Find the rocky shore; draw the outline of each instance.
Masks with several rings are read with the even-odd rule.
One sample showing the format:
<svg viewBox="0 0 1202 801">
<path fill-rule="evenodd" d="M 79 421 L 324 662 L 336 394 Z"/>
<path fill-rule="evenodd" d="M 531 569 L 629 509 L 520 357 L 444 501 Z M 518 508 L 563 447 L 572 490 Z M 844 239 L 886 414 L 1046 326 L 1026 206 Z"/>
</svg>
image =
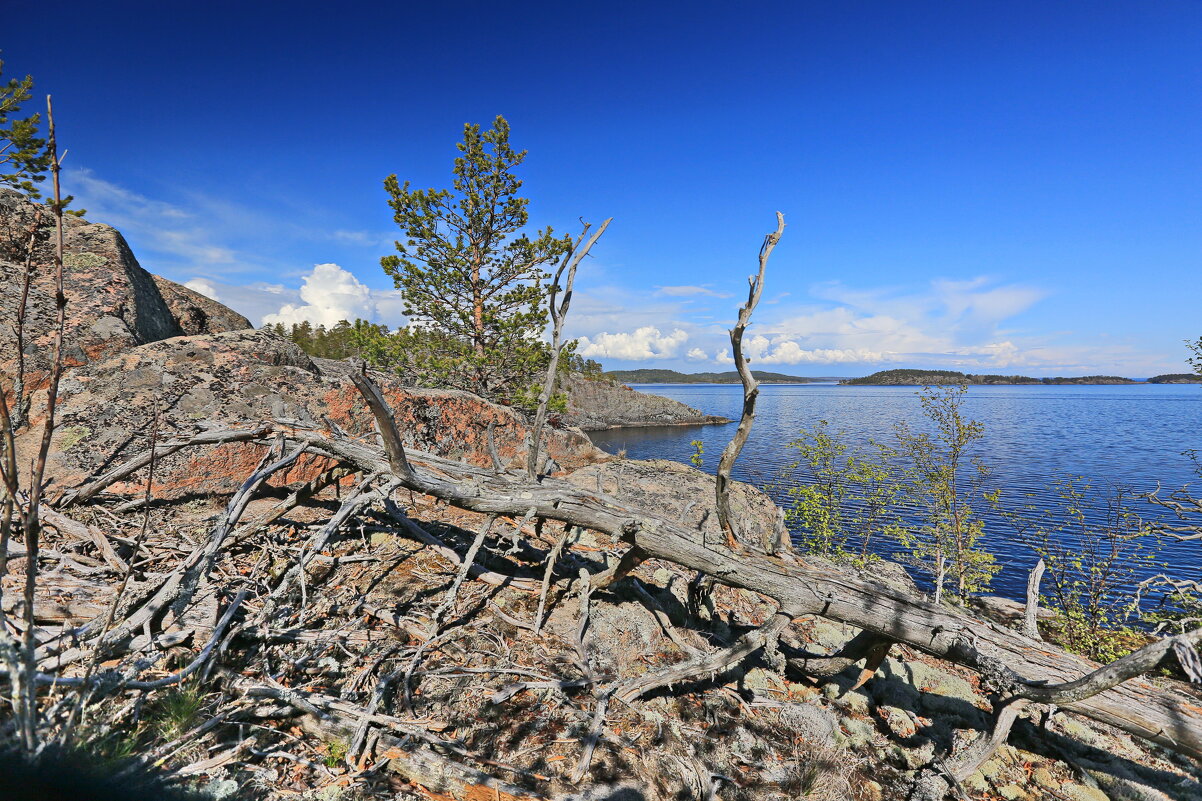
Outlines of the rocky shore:
<svg viewBox="0 0 1202 801">
<path fill-rule="evenodd" d="M 722 424 L 732 422 L 727 418 L 704 414 L 699 410 L 677 401 L 650 393 L 634 390 L 622 383 L 605 378 L 588 378 L 574 373 L 568 378 L 566 389 L 568 409 L 562 420 L 567 424 L 588 431 L 625 427 Z"/>
<path fill-rule="evenodd" d="M 930 655 L 931 645 L 894 644 L 876 657 L 847 657 L 867 631 L 807 612 L 750 650 L 748 636 L 782 614 L 783 606 L 730 576 L 714 581 L 667 558 L 648 558 L 630 538 L 672 525 L 690 532 L 689 548 L 722 557 L 712 477 L 685 464 L 608 457 L 571 426 L 552 427 L 545 444 L 555 468 L 522 496 L 518 514 L 466 510 L 432 494 L 399 489 L 363 394 L 352 384 L 349 363 L 316 359 L 211 301 L 201 302 L 143 271 L 115 230 L 73 221 L 68 280 L 73 359 L 63 379 L 49 472 L 52 502 L 33 611 L 46 636 L 40 667 L 75 679 L 91 668 L 75 640 L 108 611 L 126 575 L 132 582 L 118 622 L 99 670 L 140 679 L 89 712 L 89 724 L 119 743 L 103 756 L 117 764 L 139 753 L 206 799 L 332 801 L 709 801 L 940 799 L 945 763 L 988 732 L 994 678 Z M 986 800 L 1181 801 L 1202 797 L 1199 768 L 1186 757 L 1061 708 L 1021 719 L 1007 743 L 958 784 L 957 797 Z M 524 478 L 526 423 L 511 410 L 465 393 L 414 389 L 373 373 L 410 459 L 432 480 L 450 480 L 474 498 Z M 763 491 L 736 482 L 730 496 L 748 564 L 789 581 L 800 559 L 836 584 L 879 587 L 882 599 L 927 608 L 903 569 L 880 562 L 867 575 L 805 555 L 750 552 L 781 537 L 782 512 Z M 590 427 L 718 422 L 689 407 L 613 384 L 576 379 L 569 387 L 569 423 Z M 572 489 L 584 510 L 618 502 L 639 515 L 614 535 L 522 514 L 546 485 Z M 29 332 L 30 387 L 39 387 L 49 318 L 38 313 Z M 46 391 L 36 390 L 17 453 L 26 463 L 46 413 Z M 4 580 L 4 608 L 16 612 L 28 564 L 16 550 Z M 166 727 L 162 697 L 196 699 L 188 716 Z M 11 340 L 0 339 L 0 362 L 7 373 L 17 361 Z M 1052 659 L 1056 647 L 1030 641 L 1031 651 Z M 1012 621 L 999 617 L 981 625 L 1008 632 Z M 172 604 L 146 612 L 167 587 Z M 167 678 L 200 663 L 176 688 Z M 19 266 L 0 263 L 8 287 Z M 1158 678 L 1165 693 L 1191 692 Z"/>
</svg>

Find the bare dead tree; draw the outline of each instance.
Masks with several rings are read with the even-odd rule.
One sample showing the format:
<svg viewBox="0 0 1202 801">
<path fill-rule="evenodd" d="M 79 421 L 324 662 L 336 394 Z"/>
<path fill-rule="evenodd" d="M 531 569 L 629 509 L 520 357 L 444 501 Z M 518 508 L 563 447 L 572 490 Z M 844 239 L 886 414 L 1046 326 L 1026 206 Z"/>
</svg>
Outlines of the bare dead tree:
<svg viewBox="0 0 1202 801">
<path fill-rule="evenodd" d="M 559 363 L 564 345 L 562 335 L 564 323 L 572 298 L 576 272 L 579 264 L 603 234 L 613 219 L 608 217 L 585 243 L 592 224 L 587 223 L 571 249 L 565 254 L 556 271 L 549 290 L 549 306 L 553 324 L 551 353 L 538 404 L 530 432 L 530 442 L 527 461 L 527 472 L 531 479 L 536 479 L 539 467 L 539 452 L 541 433 L 546 420 L 548 404 L 554 392 L 559 370 Z M 557 303 L 557 298 L 562 290 L 562 299 Z"/>
<path fill-rule="evenodd" d="M 723 450 L 717 469 L 715 487 L 718 520 L 726 539 L 726 545 L 734 551 L 740 548 L 731 519 L 729 492 L 732 469 L 750 433 L 754 418 L 756 401 L 758 394 L 758 384 L 749 367 L 742 348 L 743 335 L 762 294 L 765 271 L 770 255 L 783 234 L 785 226 L 783 213 L 777 212 L 777 229 L 766 236 L 759 252 L 759 267 L 757 275 L 749 277 L 749 291 L 747 303 L 740 308 L 736 324 L 730 332 L 733 355 L 743 388 L 743 410 L 735 435 Z"/>
<path fill-rule="evenodd" d="M 51 364 L 48 379 L 44 425 L 28 480 L 28 487 L 22 500 L 19 467 L 16 460 L 15 428 L 23 419 L 24 398 L 15 394 L 24 392 L 23 375 L 14 390 L 15 415 L 11 413 L 0 389 L 0 424 L 3 428 L 4 457 L 0 465 L 6 495 L 0 536 L 6 552 L 13 522 L 18 524 L 23 537 L 26 563 L 24 587 L 24 632 L 19 647 L 7 632 L 7 621 L 0 621 L 4 628 L 0 645 L 11 668 L 16 657 L 14 651 L 19 648 L 21 665 L 19 671 L 10 671 L 15 716 L 22 746 L 30 754 L 37 748 L 37 646 L 34 604 L 39 572 L 39 551 L 42 528 L 41 509 L 47 460 L 54 431 L 59 385 L 63 367 L 63 347 L 67 302 L 64 290 L 63 264 L 64 246 L 64 204 L 60 184 L 61 160 L 58 150 L 52 100 L 47 96 L 48 148 L 54 195 L 50 205 L 55 220 L 53 257 L 56 315 L 53 332 Z M 35 264 L 32 251 L 26 261 L 24 300 Z M 0 556 L 0 567 L 7 569 L 6 556 Z M 23 308 L 18 324 L 24 326 Z"/>
<path fill-rule="evenodd" d="M 28 400 L 25 384 L 26 367 L 25 360 L 25 347 L 26 319 L 28 312 L 29 297 L 34 273 L 33 264 L 36 254 L 40 228 L 42 220 L 42 207 L 38 205 L 24 233 L 24 265 L 21 292 L 18 302 L 13 327 L 15 363 L 12 385 L 13 406 L 11 423 L 15 431 L 23 428 L 27 421 L 28 407 Z"/>
</svg>

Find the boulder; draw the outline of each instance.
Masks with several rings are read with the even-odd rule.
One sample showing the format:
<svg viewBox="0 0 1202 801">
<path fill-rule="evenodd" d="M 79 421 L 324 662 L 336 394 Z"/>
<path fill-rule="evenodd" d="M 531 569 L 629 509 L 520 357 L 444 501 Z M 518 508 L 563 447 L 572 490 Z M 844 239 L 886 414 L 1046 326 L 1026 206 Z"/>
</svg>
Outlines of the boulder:
<svg viewBox="0 0 1202 801">
<path fill-rule="evenodd" d="M 568 481 L 582 488 L 606 493 L 642 509 L 650 511 L 698 531 L 708 544 L 725 541 L 717 520 L 715 500 L 714 477 L 691 466 L 668 460 L 614 460 L 578 469 L 568 476 Z M 735 481 L 731 483 L 731 511 L 739 539 L 763 548 L 770 542 L 774 543 L 784 530 L 783 514 L 767 494 L 748 484 Z"/>
<path fill-rule="evenodd" d="M 248 319 L 220 303 L 184 286 L 154 274 L 152 277 L 169 311 L 184 335 L 206 334 L 249 329 L 253 327 Z"/>
<path fill-rule="evenodd" d="M 69 370 L 62 378 L 57 426 L 47 472 L 59 488 L 73 487 L 147 449 L 157 406 L 161 441 L 187 437 L 209 428 L 243 428 L 274 421 L 326 430 L 338 428 L 353 436 L 375 436 L 372 418 L 347 375 L 353 367 L 348 363 L 312 359 L 293 343 L 264 329 L 170 338 L 138 347 Z M 488 441 L 490 425 L 500 461 L 516 466 L 523 461 L 528 425 L 518 413 L 465 392 L 406 388 L 388 374 L 376 373 L 407 447 L 481 465 L 491 465 Z M 264 450 L 253 442 L 190 447 L 159 461 L 154 478 L 156 498 L 176 498 L 232 492 L 253 471 Z M 549 454 L 561 466 L 571 469 L 607 457 L 575 429 L 548 429 L 544 439 Z M 281 484 L 310 480 L 328 465 L 322 457 L 304 457 L 275 483 Z M 17 441 L 22 454 L 30 454 L 37 442 L 45 392 L 35 394 L 31 425 Z M 135 496 L 144 489 L 145 472 L 110 488 L 113 494 Z"/>
</svg>

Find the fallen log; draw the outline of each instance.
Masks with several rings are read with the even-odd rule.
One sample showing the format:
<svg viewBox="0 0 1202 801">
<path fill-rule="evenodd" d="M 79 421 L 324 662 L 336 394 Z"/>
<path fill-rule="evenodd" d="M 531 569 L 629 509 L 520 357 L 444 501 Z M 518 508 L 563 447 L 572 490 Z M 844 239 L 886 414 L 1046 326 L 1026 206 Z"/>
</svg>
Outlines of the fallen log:
<svg viewBox="0 0 1202 801">
<path fill-rule="evenodd" d="M 755 552 L 736 553 L 698 541 L 696 533 L 646 510 L 630 507 L 615 497 L 585 491 L 560 479 L 545 478 L 537 482 L 513 475 L 492 472 L 427 454 L 404 454 L 390 412 L 377 393 L 364 392 L 384 439 L 390 459 L 377 447 L 295 428 L 288 436 L 367 471 L 392 471 L 405 487 L 481 514 L 522 515 L 533 508 L 536 516 L 606 533 L 649 554 L 714 577 L 721 582 L 773 598 L 787 616 L 817 615 L 853 626 L 982 673 L 986 683 L 1003 695 L 1021 694 L 1025 689 L 1070 682 L 1093 672 L 1097 666 L 1060 649 L 913 596 L 903 591 L 825 567 L 810 566 L 803 559 L 790 565 Z M 1155 685 L 1142 678 L 1133 678 L 1094 695 L 1065 703 L 1062 708 L 1119 728 L 1196 759 L 1202 759 L 1202 705 L 1171 688 Z M 356 375 L 356 384 L 370 380 Z"/>
</svg>

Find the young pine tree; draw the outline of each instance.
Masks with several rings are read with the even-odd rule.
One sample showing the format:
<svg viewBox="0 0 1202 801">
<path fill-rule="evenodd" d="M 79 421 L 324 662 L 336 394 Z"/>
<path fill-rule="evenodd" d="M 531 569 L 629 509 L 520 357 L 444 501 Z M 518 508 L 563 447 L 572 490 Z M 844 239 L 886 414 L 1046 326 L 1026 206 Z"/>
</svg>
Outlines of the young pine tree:
<svg viewBox="0 0 1202 801">
<path fill-rule="evenodd" d="M 36 113 L 24 118 L 19 116 L 23 104 L 31 99 L 33 84 L 32 76 L 27 76 L 23 79 L 12 78 L 6 82 L 0 82 L 0 185 L 15 188 L 35 200 L 40 196 L 35 183 L 44 179 L 50 157 L 46 149 L 46 140 L 37 136 L 41 115 Z M 0 59 L 0 76 L 3 72 L 4 62 Z"/>
<path fill-rule="evenodd" d="M 543 266 L 558 259 L 571 245 L 570 238 L 555 238 L 550 228 L 535 233 L 533 238 L 522 233 L 528 222 L 527 199 L 517 196 L 522 183 L 512 171 L 523 162 L 526 152 L 515 152 L 509 144 L 509 124 L 499 115 L 489 131 L 468 123 L 454 163 L 452 189 L 412 190 L 408 181 L 401 185 L 395 174 L 384 180 L 396 221 L 405 239 L 395 243 L 399 254 L 385 257 L 380 262 L 402 293 L 406 313 L 418 329 L 430 332 L 437 345 L 421 352 L 424 371 L 436 376 L 440 384 L 511 402 L 528 390 L 547 363 L 548 349 L 539 337 L 547 322 Z"/>
</svg>

